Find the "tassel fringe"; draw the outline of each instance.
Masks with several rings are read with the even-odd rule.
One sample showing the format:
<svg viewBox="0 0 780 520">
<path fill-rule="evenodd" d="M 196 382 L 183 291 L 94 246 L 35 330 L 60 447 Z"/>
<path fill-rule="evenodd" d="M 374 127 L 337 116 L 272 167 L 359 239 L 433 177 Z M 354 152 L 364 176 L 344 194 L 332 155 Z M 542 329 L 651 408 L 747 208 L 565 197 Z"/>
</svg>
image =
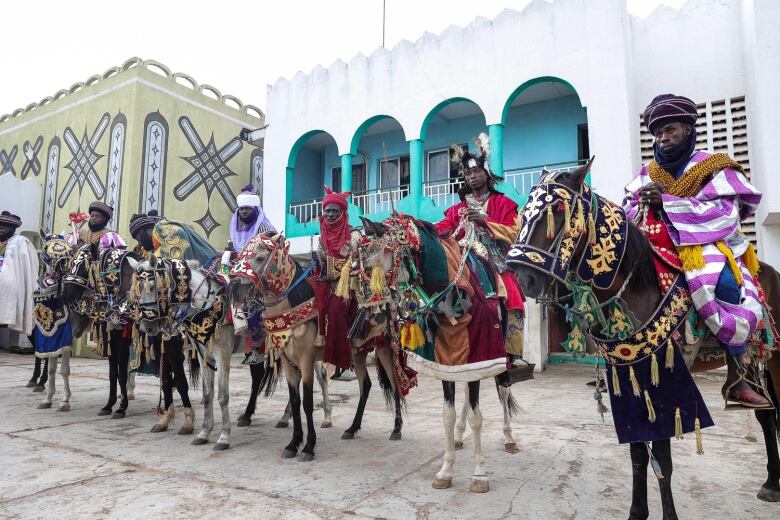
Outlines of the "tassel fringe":
<svg viewBox="0 0 780 520">
<path fill-rule="evenodd" d="M 703 256 L 702 245 L 693 245 L 691 246 L 681 246 L 677 248 L 678 255 L 682 263 L 683 270 L 687 272 L 704 268 L 706 264 Z"/>
<path fill-rule="evenodd" d="M 633 366 L 629 366 L 629 377 L 632 387 L 632 392 L 635 397 L 640 397 L 641 395 L 638 381 L 636 378 L 635 372 Z"/>
<path fill-rule="evenodd" d="M 596 245 L 597 241 L 596 232 L 595 219 L 591 213 L 588 218 L 588 241 L 590 246 Z"/>
<path fill-rule="evenodd" d="M 702 438 L 700 421 L 698 417 L 696 417 L 694 425 L 696 442 L 697 454 L 701 455 L 704 453 L 703 442 Z"/>
<path fill-rule="evenodd" d="M 665 368 L 672 370 L 674 367 L 674 356 L 675 352 L 674 351 L 675 347 L 670 337 L 667 341 L 667 348 L 665 358 Z"/>
<path fill-rule="evenodd" d="M 680 409 L 678 406 L 675 410 L 675 438 L 679 440 L 683 440 L 683 433 L 681 415 Z"/>
<path fill-rule="evenodd" d="M 381 265 L 377 263 L 373 267 L 371 272 L 370 285 L 370 289 L 373 294 L 382 294 L 386 287 L 386 283 L 385 274 Z"/>
<path fill-rule="evenodd" d="M 660 382 L 660 374 L 658 360 L 654 351 L 651 355 L 651 384 L 656 387 L 658 387 Z"/>
<path fill-rule="evenodd" d="M 345 263 L 340 273 L 339 279 L 335 291 L 335 295 L 345 300 L 348 300 L 350 296 L 349 291 L 349 283 L 351 266 L 352 262 L 352 258 L 350 256 Z"/>
<path fill-rule="evenodd" d="M 648 418 L 649 422 L 654 423 L 656 420 L 656 414 L 650 398 L 649 394 L 647 390 L 645 390 L 644 393 L 645 402 L 647 407 L 648 413 Z"/>
<path fill-rule="evenodd" d="M 760 270 L 760 265 L 757 256 L 756 250 L 752 243 L 750 243 L 746 251 L 741 257 L 751 275 L 755 278 L 757 277 Z"/>
<path fill-rule="evenodd" d="M 617 372 L 617 368 L 614 364 L 611 367 L 613 394 L 617 397 L 622 397 L 622 392 L 620 382 Z"/>
<path fill-rule="evenodd" d="M 405 324 L 401 331 L 401 337 L 400 339 L 402 347 L 406 348 L 413 351 L 420 347 L 425 345 L 425 337 L 421 328 L 416 322 L 410 322 Z"/>
<path fill-rule="evenodd" d="M 555 238 L 555 226 L 554 215 L 552 205 L 547 206 L 547 214 L 546 216 L 547 220 L 547 224 L 546 237 L 549 241 Z"/>
<path fill-rule="evenodd" d="M 575 222 L 575 233 L 580 235 L 585 232 L 585 228 L 584 205 L 579 199 L 576 204 L 577 204 Z"/>
<path fill-rule="evenodd" d="M 570 205 L 568 201 L 564 201 L 564 232 L 565 236 L 570 236 L 572 231 L 571 224 L 571 209 Z"/>
<path fill-rule="evenodd" d="M 729 266 L 733 274 L 738 285 L 742 287 L 743 278 L 741 269 L 737 263 L 733 253 L 729 247 L 722 241 L 720 241 L 715 244 L 718 249 L 726 258 Z"/>
</svg>

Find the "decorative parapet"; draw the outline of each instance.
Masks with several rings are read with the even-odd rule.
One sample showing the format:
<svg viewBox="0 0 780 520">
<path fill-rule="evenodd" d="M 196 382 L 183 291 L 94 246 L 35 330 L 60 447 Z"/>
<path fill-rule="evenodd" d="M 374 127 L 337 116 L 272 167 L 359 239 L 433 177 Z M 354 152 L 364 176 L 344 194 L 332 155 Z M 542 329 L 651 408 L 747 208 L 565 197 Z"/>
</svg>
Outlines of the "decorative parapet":
<svg viewBox="0 0 780 520">
<path fill-rule="evenodd" d="M 261 109 L 251 104 L 245 104 L 237 97 L 227 94 L 223 94 L 216 88 L 207 84 L 200 84 L 193 78 L 186 74 L 178 72 L 174 73 L 165 65 L 155 60 L 143 60 L 137 57 L 132 57 L 124 62 L 121 66 L 115 66 L 108 69 L 102 74 L 94 74 L 82 82 L 77 82 L 66 89 L 61 89 L 51 96 L 47 96 L 37 103 L 33 102 L 23 108 L 19 108 L 8 114 L 0 116 L 0 124 L 42 107 L 93 86 L 122 72 L 141 67 L 167 79 L 174 83 L 188 88 L 209 98 L 222 103 L 247 115 L 261 120 L 265 119 Z"/>
</svg>

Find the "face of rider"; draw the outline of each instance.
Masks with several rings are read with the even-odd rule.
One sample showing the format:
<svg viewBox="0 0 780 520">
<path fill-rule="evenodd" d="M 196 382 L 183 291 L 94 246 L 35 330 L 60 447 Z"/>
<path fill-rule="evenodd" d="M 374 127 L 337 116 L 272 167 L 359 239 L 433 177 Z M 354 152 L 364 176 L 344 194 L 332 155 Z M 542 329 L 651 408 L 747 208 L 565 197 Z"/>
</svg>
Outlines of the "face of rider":
<svg viewBox="0 0 780 520">
<path fill-rule="evenodd" d="M 5 224 L 0 224 L 0 241 L 7 241 L 10 237 L 14 235 L 16 228 L 12 226 Z"/>
<path fill-rule="evenodd" d="M 679 144 L 685 140 L 691 134 L 691 126 L 678 122 L 672 122 L 656 130 L 655 137 L 655 141 L 662 150 L 664 150 Z"/>
<path fill-rule="evenodd" d="M 103 213 L 99 211 L 94 210 L 90 212 L 90 216 L 88 221 L 88 225 L 91 231 L 95 232 L 103 229 L 106 225 L 108 221 L 107 217 Z"/>
<path fill-rule="evenodd" d="M 132 237 L 139 242 L 143 247 L 147 251 L 153 251 L 152 231 L 152 227 L 146 227 L 136 232 Z"/>
<path fill-rule="evenodd" d="M 343 213 L 341 207 L 334 203 L 328 203 L 323 210 L 323 214 L 326 220 L 330 223 L 336 222 L 340 218 Z"/>
<path fill-rule="evenodd" d="M 480 195 L 487 191 L 488 175 L 485 169 L 475 166 L 464 171 L 464 179 L 474 194 Z"/>
<path fill-rule="evenodd" d="M 243 206 L 238 209 L 238 215 L 242 222 L 246 223 L 250 222 L 254 214 L 255 208 L 251 206 Z"/>
</svg>

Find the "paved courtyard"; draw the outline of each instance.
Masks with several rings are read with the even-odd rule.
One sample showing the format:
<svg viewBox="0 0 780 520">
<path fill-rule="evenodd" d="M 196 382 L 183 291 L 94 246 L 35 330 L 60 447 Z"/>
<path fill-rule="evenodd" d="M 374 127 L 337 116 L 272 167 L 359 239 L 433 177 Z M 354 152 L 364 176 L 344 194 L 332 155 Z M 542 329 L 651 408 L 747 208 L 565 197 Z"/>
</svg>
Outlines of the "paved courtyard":
<svg viewBox="0 0 780 520">
<path fill-rule="evenodd" d="M 176 435 L 183 416 L 179 412 L 173 430 L 159 434 L 150 433 L 158 397 L 157 380 L 140 376 L 127 418 L 119 420 L 95 416 L 107 397 L 107 362 L 81 358 L 72 361 L 72 412 L 60 412 L 53 409 L 35 409 L 42 396 L 23 387 L 32 372 L 33 357 L 0 352 L 0 402 L 2 445 L 0 456 L 0 518 L 328 518 L 411 518 L 626 519 L 630 498 L 631 481 L 628 448 L 617 444 L 609 414 L 603 423 L 596 413 L 591 388 L 584 386 L 594 372 L 591 366 L 553 366 L 532 381 L 515 385 L 513 391 L 523 410 L 513 425 L 520 452 L 511 456 L 502 450 L 501 410 L 491 381 L 483 385 L 484 441 L 491 491 L 481 495 L 468 492 L 473 463 L 469 430 L 464 450 L 458 451 L 453 488 L 438 491 L 430 487 L 443 453 L 440 383 L 424 378 L 409 397 L 402 441 L 388 441 L 393 417 L 386 411 L 372 367 L 373 391 L 367 406 L 364 426 L 354 441 L 342 441 L 339 436 L 351 421 L 357 402 L 357 382 L 332 382 L 334 428 L 318 430 L 317 458 L 310 463 L 281 459 L 280 454 L 292 431 L 273 428 L 287 401 L 285 384 L 270 398 L 260 398 L 252 426 L 233 429 L 231 449 L 215 453 L 209 446 L 190 446 L 191 437 Z M 763 438 L 758 424 L 747 411 L 724 411 L 719 396 L 722 374 L 696 376 L 718 426 L 704 431 L 705 455 L 696 455 L 693 435 L 673 443 L 675 497 L 680 518 L 730 519 L 778 518 L 780 505 L 758 502 L 755 495 L 766 477 Z M 249 386 L 249 370 L 234 359 L 230 407 L 233 422 L 245 407 Z M 661 517 L 657 485 L 650 479 L 651 519 Z M 202 420 L 202 407 L 195 403 L 197 421 Z M 315 410 L 318 425 L 323 415 Z"/>
</svg>

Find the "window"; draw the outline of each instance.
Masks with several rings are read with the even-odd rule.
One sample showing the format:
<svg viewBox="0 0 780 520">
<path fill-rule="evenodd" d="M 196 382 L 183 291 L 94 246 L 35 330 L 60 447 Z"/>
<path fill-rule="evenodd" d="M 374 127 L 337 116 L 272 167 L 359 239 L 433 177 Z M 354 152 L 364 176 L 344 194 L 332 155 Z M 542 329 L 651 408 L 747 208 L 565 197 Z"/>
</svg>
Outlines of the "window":
<svg viewBox="0 0 780 520">
<path fill-rule="evenodd" d="M 379 183 L 378 188 L 385 190 L 400 186 L 408 186 L 410 179 L 410 167 L 409 154 L 397 157 L 379 160 Z"/>
<path fill-rule="evenodd" d="M 586 160 L 590 159 L 589 144 L 588 132 L 588 128 L 587 124 L 583 124 L 577 126 L 578 148 L 578 160 Z"/>
<path fill-rule="evenodd" d="M 361 193 L 367 191 L 367 186 L 365 168 L 365 164 L 353 164 L 352 169 L 352 193 Z M 341 167 L 334 167 L 332 170 L 332 189 L 336 192 L 341 192 Z"/>
<path fill-rule="evenodd" d="M 431 183 L 435 183 L 439 181 L 444 181 L 460 177 L 460 171 L 458 167 L 452 165 L 452 160 L 454 152 L 451 147 L 437 149 L 427 151 L 427 163 L 426 182 Z M 468 144 L 459 145 L 466 150 L 468 149 Z"/>
</svg>

